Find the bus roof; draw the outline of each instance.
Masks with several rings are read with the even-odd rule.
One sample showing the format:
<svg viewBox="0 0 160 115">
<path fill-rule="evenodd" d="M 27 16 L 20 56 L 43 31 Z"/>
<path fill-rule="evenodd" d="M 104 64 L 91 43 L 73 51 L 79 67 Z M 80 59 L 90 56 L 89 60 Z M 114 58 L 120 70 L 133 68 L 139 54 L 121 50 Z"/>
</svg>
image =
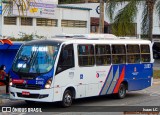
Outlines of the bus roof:
<svg viewBox="0 0 160 115">
<path fill-rule="evenodd" d="M 95 43 L 101 44 L 105 44 L 103 43 L 110 44 L 148 44 L 152 43 L 148 40 L 133 39 L 126 39 L 128 40 L 124 39 L 120 39 L 108 40 L 92 40 L 78 39 L 66 39 L 62 42 L 69 43 L 74 43 L 87 44 L 85 43 L 90 44 L 97 44 Z M 56 38 L 55 40 L 57 40 Z"/>
<path fill-rule="evenodd" d="M 60 45 L 62 43 L 68 44 L 72 43 L 83 44 L 97 44 L 95 43 L 101 44 L 105 44 L 103 43 L 108 44 L 151 44 L 151 41 L 147 40 L 137 39 L 130 38 L 132 39 L 128 39 L 128 36 L 125 40 L 125 37 L 122 37 L 122 39 L 112 34 L 60 34 L 62 35 L 57 35 L 53 38 L 41 40 L 35 40 L 25 43 L 27 45 L 36 45 L 34 44 L 41 45 L 49 45 L 58 44 Z"/>
<path fill-rule="evenodd" d="M 92 44 L 97 43 L 110 43 L 123 44 L 121 43 L 125 44 L 123 43 L 128 44 L 134 44 L 132 43 L 136 44 L 141 43 L 142 45 L 143 43 L 146 44 L 152 43 L 148 40 L 146 40 L 131 38 L 129 40 L 129 37 L 125 38 L 127 37 L 118 37 L 112 34 L 63 34 L 59 35 L 56 35 L 56 37 L 52 39 L 64 42 L 73 43 L 94 43 Z"/>
</svg>

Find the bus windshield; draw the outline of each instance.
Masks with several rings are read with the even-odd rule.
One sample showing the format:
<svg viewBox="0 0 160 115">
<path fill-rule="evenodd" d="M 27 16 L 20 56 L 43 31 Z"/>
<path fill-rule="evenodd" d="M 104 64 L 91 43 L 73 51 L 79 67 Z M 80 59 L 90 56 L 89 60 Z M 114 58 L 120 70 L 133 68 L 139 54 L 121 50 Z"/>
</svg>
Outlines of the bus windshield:
<svg viewBox="0 0 160 115">
<path fill-rule="evenodd" d="M 15 59 L 13 63 L 12 69 L 14 69 L 12 70 L 16 72 L 27 73 L 44 73 L 48 72 L 53 68 L 58 51 L 58 46 L 57 46 L 35 45 L 34 46 L 30 45 L 26 45 L 22 46 Z"/>
</svg>

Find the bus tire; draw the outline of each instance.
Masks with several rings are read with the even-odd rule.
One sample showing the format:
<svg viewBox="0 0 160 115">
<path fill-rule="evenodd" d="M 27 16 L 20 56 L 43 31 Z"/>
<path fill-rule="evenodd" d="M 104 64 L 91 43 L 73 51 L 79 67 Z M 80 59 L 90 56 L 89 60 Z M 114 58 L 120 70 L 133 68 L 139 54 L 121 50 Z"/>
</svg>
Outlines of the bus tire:
<svg viewBox="0 0 160 115">
<path fill-rule="evenodd" d="M 35 101 L 33 101 L 25 100 L 26 103 L 30 105 L 35 103 Z"/>
<path fill-rule="evenodd" d="M 61 102 L 61 106 L 64 107 L 70 107 L 72 105 L 73 97 L 72 92 L 69 90 L 65 90 L 64 95 L 63 93 L 63 98 Z"/>
<path fill-rule="evenodd" d="M 122 83 L 121 82 L 117 95 L 115 96 L 119 99 L 123 99 L 126 95 L 126 85 Z"/>
</svg>

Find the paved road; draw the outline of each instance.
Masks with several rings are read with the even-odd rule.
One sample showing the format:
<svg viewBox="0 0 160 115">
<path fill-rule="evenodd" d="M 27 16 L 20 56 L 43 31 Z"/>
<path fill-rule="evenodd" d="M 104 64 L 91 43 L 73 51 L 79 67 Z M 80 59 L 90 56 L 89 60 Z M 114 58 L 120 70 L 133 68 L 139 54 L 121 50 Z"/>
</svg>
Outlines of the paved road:
<svg viewBox="0 0 160 115">
<path fill-rule="evenodd" d="M 23 101 L 17 101 L 13 100 L 6 103 L 1 106 L 13 106 L 16 108 L 24 108 L 28 107 L 35 108 L 35 107 L 42 108 L 42 111 L 49 111 L 56 112 L 53 114 L 58 114 L 63 115 L 65 111 L 66 112 L 73 112 L 78 111 L 80 115 L 85 114 L 90 115 L 90 111 L 94 112 L 99 111 L 97 112 L 104 111 L 108 111 L 112 114 L 114 113 L 110 112 L 111 111 L 119 111 L 119 108 L 126 110 L 134 108 L 133 106 L 159 106 L 160 108 L 160 84 L 154 84 L 153 86 L 144 90 L 132 92 L 128 92 L 128 93 L 125 99 L 113 99 L 112 96 L 108 96 L 96 97 L 81 99 L 75 100 L 72 107 L 68 108 L 60 108 L 57 103 L 37 103 L 33 105 L 28 105 Z M 23 113 L 29 115 L 32 113 Z M 127 106 L 131 106 L 129 109 Z M 87 112 L 88 113 L 83 113 L 83 112 Z M 45 114 L 48 115 L 49 113 Z M 128 108 L 124 108 L 126 107 Z"/>
</svg>

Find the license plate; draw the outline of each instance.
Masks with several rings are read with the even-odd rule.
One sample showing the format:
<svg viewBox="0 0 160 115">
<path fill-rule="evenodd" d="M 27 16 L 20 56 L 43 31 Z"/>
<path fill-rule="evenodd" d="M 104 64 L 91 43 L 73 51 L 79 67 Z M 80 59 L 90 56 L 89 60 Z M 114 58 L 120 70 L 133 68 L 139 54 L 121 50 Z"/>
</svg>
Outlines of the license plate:
<svg viewBox="0 0 160 115">
<path fill-rule="evenodd" d="M 28 95 L 26 96 L 30 95 L 30 92 L 28 92 L 22 91 L 22 95 Z"/>
</svg>

